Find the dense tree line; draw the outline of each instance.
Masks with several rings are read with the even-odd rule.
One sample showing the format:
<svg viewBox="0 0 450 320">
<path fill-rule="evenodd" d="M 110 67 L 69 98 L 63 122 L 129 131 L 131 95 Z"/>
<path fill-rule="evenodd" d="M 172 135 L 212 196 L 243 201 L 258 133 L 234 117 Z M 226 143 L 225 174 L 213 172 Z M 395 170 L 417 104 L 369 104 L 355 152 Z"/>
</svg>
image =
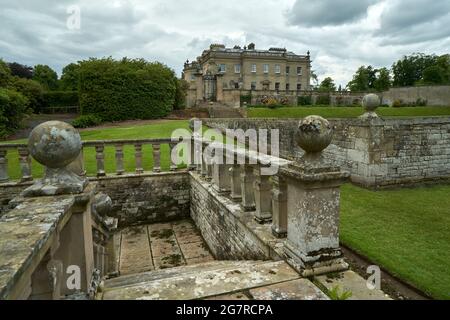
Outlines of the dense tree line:
<svg viewBox="0 0 450 320">
<path fill-rule="evenodd" d="M 416 53 L 402 58 L 393 64 L 391 69 L 384 68 L 376 69 L 371 66 L 361 66 L 354 75 L 352 80 L 348 83 L 347 88 L 352 91 L 382 91 L 387 90 L 391 87 L 398 87 L 428 85 L 450 85 L 450 55 L 447 54 L 439 56 L 435 55 L 426 55 L 422 53 Z"/>
<path fill-rule="evenodd" d="M 166 115 L 173 109 L 179 109 L 184 107 L 187 85 L 185 81 L 177 78 L 173 70 L 160 63 L 151 63 L 141 59 L 127 59 L 115 60 L 111 58 L 91 59 L 69 64 L 63 68 L 62 73 L 59 79 L 57 73 L 48 66 L 40 64 L 32 67 L 15 62 L 7 63 L 0 59 L 0 137 L 4 137 L 19 127 L 22 119 L 28 113 L 39 113 L 48 107 L 79 105 L 83 114 L 77 122 L 81 126 L 96 124 L 102 121 L 115 121 L 129 119 L 144 119 L 162 117 Z"/>
</svg>

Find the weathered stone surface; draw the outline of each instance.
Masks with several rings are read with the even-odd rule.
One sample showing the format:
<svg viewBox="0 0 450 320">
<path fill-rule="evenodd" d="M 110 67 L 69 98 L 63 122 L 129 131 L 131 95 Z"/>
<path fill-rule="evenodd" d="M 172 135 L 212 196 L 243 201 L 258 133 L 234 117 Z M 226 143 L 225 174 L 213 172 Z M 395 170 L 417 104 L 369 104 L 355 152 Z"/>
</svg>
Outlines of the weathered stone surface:
<svg viewBox="0 0 450 320">
<path fill-rule="evenodd" d="M 150 247 L 148 231 L 146 226 L 138 226 L 129 228 L 121 232 L 122 236 L 121 239 L 120 262 L 119 270 L 121 274 L 131 274 L 155 269 L 154 266 Z"/>
<path fill-rule="evenodd" d="M 250 294 L 254 299 L 259 300 L 329 300 L 329 298 L 313 284 L 309 280 L 305 279 L 299 279 L 295 280 L 260 288 L 252 289 L 250 290 Z"/>
<path fill-rule="evenodd" d="M 74 203 L 76 199 L 72 196 L 61 196 L 57 197 L 50 197 L 32 198 L 26 199 L 12 210 L 0 217 L 0 299 L 7 299 L 18 282 L 28 273 L 29 278 L 31 269 L 36 267 L 37 264 L 49 248 L 55 236 L 55 230 L 62 227 L 69 217 L 70 213 L 70 208 Z"/>
<path fill-rule="evenodd" d="M 359 275 L 352 271 L 348 271 L 338 274 L 324 275 L 314 278 L 317 280 L 329 290 L 333 290 L 336 286 L 339 290 L 339 292 L 343 292 L 347 291 L 352 293 L 352 294 L 349 300 L 391 300 L 390 297 L 380 290 L 376 289 L 372 290 L 368 289 L 367 285 L 367 281 Z"/>
<path fill-rule="evenodd" d="M 191 177 L 191 216 L 206 242 L 216 258 L 221 259 L 244 260 L 255 259 L 253 260 L 281 259 L 277 252 L 273 249 L 277 244 L 283 241 L 272 235 L 270 224 L 262 225 L 258 224 L 254 218 L 254 212 L 243 212 L 240 205 L 228 198 L 221 195 L 207 182 L 203 180 L 196 173 L 190 173 Z"/>
<path fill-rule="evenodd" d="M 200 271 L 195 274 L 184 273 L 182 268 L 179 269 L 179 273 L 162 279 L 131 285 L 121 287 L 109 288 L 106 283 L 103 299 L 108 300 L 126 299 L 147 300 L 162 300 L 169 299 L 182 300 L 199 299 L 219 295 L 230 292 L 234 292 L 272 284 L 296 279 L 300 276 L 284 262 L 263 262 L 257 263 L 255 262 L 249 263 L 237 261 L 231 262 L 229 267 L 204 271 Z"/>
<path fill-rule="evenodd" d="M 112 200 L 112 208 L 110 216 L 119 218 L 119 227 L 125 227 L 136 224 L 171 221 L 189 217 L 190 196 L 189 187 L 189 177 L 186 172 L 177 172 L 175 173 L 165 173 L 145 175 L 123 175 L 119 177 L 103 177 L 98 179 L 99 186 L 99 190 L 110 196 Z"/>
<path fill-rule="evenodd" d="M 319 116 L 308 116 L 300 121 L 295 135 L 296 141 L 299 147 L 300 147 L 307 153 L 313 153 L 320 152 L 326 148 L 331 143 L 333 135 L 333 131 L 331 126 L 329 122 L 325 119 Z"/>
</svg>

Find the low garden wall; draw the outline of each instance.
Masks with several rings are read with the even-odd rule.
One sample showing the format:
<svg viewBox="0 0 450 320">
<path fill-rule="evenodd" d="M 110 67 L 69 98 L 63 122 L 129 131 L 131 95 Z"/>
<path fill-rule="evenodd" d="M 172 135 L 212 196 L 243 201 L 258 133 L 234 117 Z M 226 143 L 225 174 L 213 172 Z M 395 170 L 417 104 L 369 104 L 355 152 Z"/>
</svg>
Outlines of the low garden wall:
<svg viewBox="0 0 450 320">
<path fill-rule="evenodd" d="M 450 180 L 450 116 L 430 118 L 395 119 L 377 119 L 373 120 L 353 119 L 329 119 L 335 128 L 335 132 L 332 144 L 325 150 L 325 154 L 328 158 L 350 172 L 352 182 L 371 188 L 388 187 L 422 183 L 446 181 Z M 280 139 L 280 156 L 289 159 L 299 158 L 303 153 L 294 140 L 294 135 L 299 119 L 246 119 L 203 119 L 205 125 L 224 131 L 228 128 L 233 129 L 279 129 Z"/>
<path fill-rule="evenodd" d="M 111 197 L 113 204 L 112 213 L 108 216 L 117 217 L 119 220 L 119 227 L 125 227 L 130 225 L 146 223 L 163 222 L 181 219 L 189 217 L 190 197 L 190 190 L 189 177 L 187 171 L 171 173 L 171 172 L 144 174 L 139 175 L 133 174 L 118 176 L 110 176 L 99 178 L 90 178 L 91 181 L 97 181 L 97 192 L 103 192 Z M 14 198 L 18 196 L 24 189 L 32 184 L 32 182 L 22 183 L 17 183 L 12 182 L 5 184 L 0 184 L 0 216 L 9 209 L 8 203 Z"/>
</svg>

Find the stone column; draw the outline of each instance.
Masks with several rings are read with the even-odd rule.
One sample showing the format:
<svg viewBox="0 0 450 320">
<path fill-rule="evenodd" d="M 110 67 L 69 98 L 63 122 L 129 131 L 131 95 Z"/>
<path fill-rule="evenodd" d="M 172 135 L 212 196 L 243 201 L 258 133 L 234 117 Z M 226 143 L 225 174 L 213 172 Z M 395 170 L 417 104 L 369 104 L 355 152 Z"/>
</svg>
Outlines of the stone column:
<svg viewBox="0 0 450 320">
<path fill-rule="evenodd" d="M 116 162 L 116 174 L 118 175 L 122 175 L 124 172 L 124 167 L 123 160 L 124 156 L 123 149 L 123 144 L 116 144 L 115 148 L 116 150 L 115 154 Z"/>
<path fill-rule="evenodd" d="M 8 168 L 7 150 L 5 149 L 0 149 L 0 183 L 1 183 L 9 181 Z"/>
<path fill-rule="evenodd" d="M 272 228 L 272 234 L 279 238 L 283 238 L 287 236 L 287 186 L 286 181 L 282 176 L 277 175 L 271 177 L 273 187 L 272 192 L 272 209 L 273 213 Z"/>
<path fill-rule="evenodd" d="M 176 171 L 177 167 L 176 163 L 173 158 L 172 160 L 173 154 L 173 152 L 176 147 L 177 144 L 175 143 L 169 143 L 169 147 L 170 151 L 169 153 L 170 161 L 170 171 Z"/>
<path fill-rule="evenodd" d="M 280 170 L 287 183 L 287 198 L 288 218 L 287 239 L 285 245 L 285 252 L 293 266 L 305 276 L 345 270 L 348 266 L 343 259 L 339 243 L 340 186 L 350 175 L 346 172 L 341 172 L 339 168 L 327 162 L 323 157 L 321 151 L 329 145 L 332 139 L 332 129 L 327 120 L 317 116 L 310 116 L 301 121 L 296 136 L 297 143 L 306 153 L 300 161 Z"/>
<path fill-rule="evenodd" d="M 220 194 L 225 194 L 230 192 L 231 190 L 231 184 L 230 165 L 226 164 L 218 164 L 214 163 L 213 166 L 213 188 Z"/>
<path fill-rule="evenodd" d="M 154 144 L 152 145 L 153 159 L 153 171 L 158 173 L 159 172 L 161 171 L 160 160 L 160 144 Z"/>
<path fill-rule="evenodd" d="M 254 187 L 255 209 L 256 207 L 255 216 L 255 220 L 261 224 L 272 221 L 272 214 L 271 191 L 272 187 L 269 180 L 269 176 L 261 174 L 261 166 L 258 165 L 254 167 L 254 173 L 255 179 L 254 183 Z"/>
<path fill-rule="evenodd" d="M 95 147 L 96 153 L 97 171 L 97 177 L 105 176 L 106 175 L 104 167 L 104 145 L 98 145 L 96 146 Z"/>
<path fill-rule="evenodd" d="M 255 200 L 253 186 L 254 179 L 253 170 L 253 166 L 248 164 L 242 164 L 241 167 L 241 181 L 242 207 L 244 211 L 251 211 L 255 210 Z"/>
<path fill-rule="evenodd" d="M 21 182 L 29 181 L 33 180 L 31 172 L 31 160 L 29 150 L 26 148 L 18 148 L 19 160 L 19 162 L 22 174 Z"/>
<path fill-rule="evenodd" d="M 242 200 L 241 183 L 240 178 L 241 166 L 238 164 L 233 164 L 231 167 L 231 192 L 230 196 L 232 200 L 236 202 L 240 202 Z"/>
<path fill-rule="evenodd" d="M 142 174 L 144 171 L 142 165 L 142 144 L 138 143 L 139 144 L 135 144 L 135 158 L 136 166 L 135 170 L 136 174 Z"/>
</svg>

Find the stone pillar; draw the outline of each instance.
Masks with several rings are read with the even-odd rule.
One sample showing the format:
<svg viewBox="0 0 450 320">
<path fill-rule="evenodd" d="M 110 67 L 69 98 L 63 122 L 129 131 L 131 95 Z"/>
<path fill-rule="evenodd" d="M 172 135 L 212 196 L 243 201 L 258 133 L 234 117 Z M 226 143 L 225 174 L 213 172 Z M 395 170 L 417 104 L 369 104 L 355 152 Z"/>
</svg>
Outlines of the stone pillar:
<svg viewBox="0 0 450 320">
<path fill-rule="evenodd" d="M 159 172 L 161 171 L 160 160 L 160 144 L 154 144 L 152 145 L 153 159 L 153 171 L 158 173 Z"/>
<path fill-rule="evenodd" d="M 6 182 L 9 181 L 8 168 L 7 149 L 0 149 L 0 183 Z"/>
<path fill-rule="evenodd" d="M 236 202 L 240 202 L 242 200 L 241 183 L 240 178 L 241 166 L 238 164 L 233 164 L 231 168 L 231 192 L 230 196 L 232 200 Z"/>
<path fill-rule="evenodd" d="M 177 167 L 176 163 L 172 157 L 173 157 L 173 152 L 176 147 L 177 144 L 175 143 L 169 143 L 169 147 L 170 151 L 169 153 L 170 161 L 170 171 L 176 171 Z"/>
<path fill-rule="evenodd" d="M 29 150 L 26 148 L 18 148 L 19 160 L 19 164 L 21 169 L 22 175 L 21 182 L 29 181 L 33 180 L 31 172 L 31 160 Z"/>
<path fill-rule="evenodd" d="M 287 239 L 285 245 L 285 252 L 293 266 L 305 276 L 345 270 L 348 266 L 343 259 L 339 243 L 340 186 L 350 175 L 346 172 L 341 172 L 339 168 L 327 162 L 323 157 L 321 151 L 328 146 L 332 138 L 332 129 L 327 120 L 317 116 L 310 116 L 301 121 L 296 136 L 297 143 L 306 153 L 300 161 L 280 170 L 287 183 L 287 198 L 288 218 Z"/>
<path fill-rule="evenodd" d="M 255 210 L 255 200 L 253 186 L 254 179 L 253 170 L 253 166 L 248 164 L 242 164 L 241 167 L 241 181 L 242 207 L 244 211 L 251 211 Z"/>
<path fill-rule="evenodd" d="M 269 176 L 261 174 L 261 166 L 254 166 L 254 174 L 255 178 L 254 185 L 254 190 L 255 206 L 256 210 L 255 215 L 255 220 L 261 224 L 272 221 L 272 214 L 271 191 L 272 187 L 269 180 Z"/>
<path fill-rule="evenodd" d="M 135 158 L 136 166 L 135 170 L 136 174 L 142 174 L 144 171 L 142 165 L 142 144 L 138 143 L 140 144 L 135 144 Z"/>
<path fill-rule="evenodd" d="M 104 145 L 98 145 L 96 146 L 95 147 L 96 153 L 97 171 L 97 177 L 105 176 L 106 175 L 104 165 Z"/>
<path fill-rule="evenodd" d="M 282 176 L 277 175 L 271 177 L 273 187 L 272 192 L 272 217 L 273 215 L 272 224 L 272 234 L 279 238 L 283 238 L 287 236 L 287 186 L 286 181 Z"/>
<path fill-rule="evenodd" d="M 124 165 L 123 160 L 124 156 L 123 149 L 123 144 L 116 144 L 115 148 L 116 150 L 115 154 L 116 162 L 116 174 L 118 175 L 122 175 L 124 172 Z"/>
<path fill-rule="evenodd" d="M 226 164 L 218 164 L 214 163 L 213 166 L 213 188 L 220 194 L 225 194 L 230 192 L 231 190 L 231 184 L 230 165 Z"/>
</svg>

